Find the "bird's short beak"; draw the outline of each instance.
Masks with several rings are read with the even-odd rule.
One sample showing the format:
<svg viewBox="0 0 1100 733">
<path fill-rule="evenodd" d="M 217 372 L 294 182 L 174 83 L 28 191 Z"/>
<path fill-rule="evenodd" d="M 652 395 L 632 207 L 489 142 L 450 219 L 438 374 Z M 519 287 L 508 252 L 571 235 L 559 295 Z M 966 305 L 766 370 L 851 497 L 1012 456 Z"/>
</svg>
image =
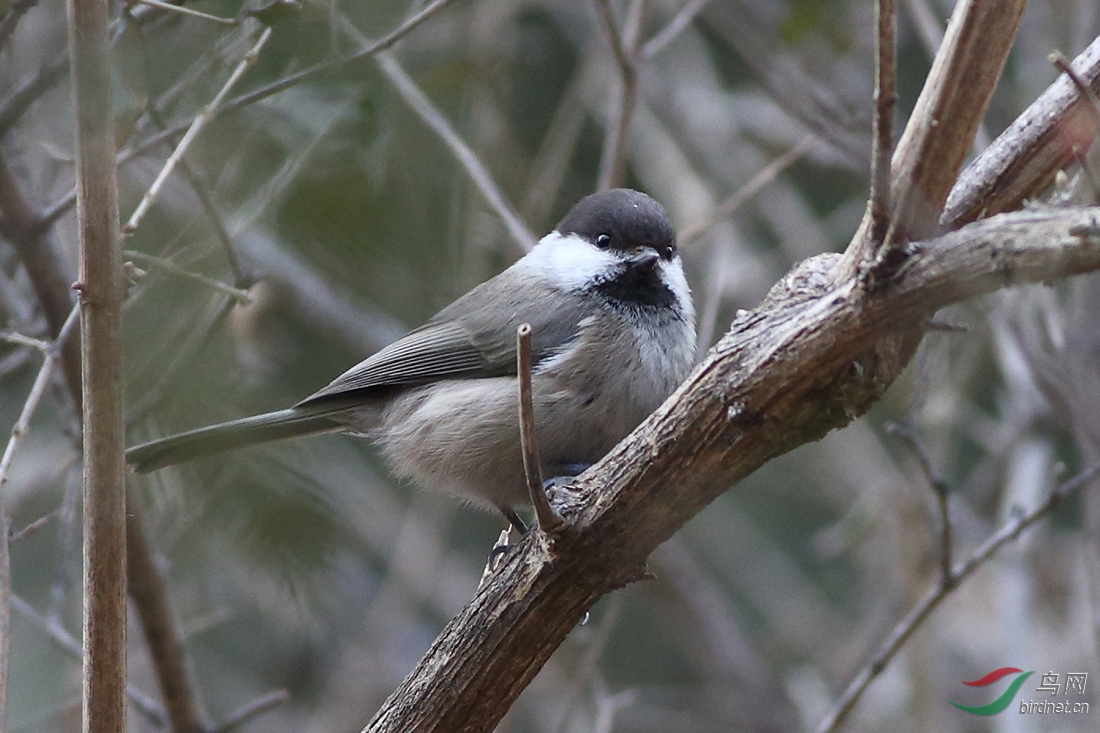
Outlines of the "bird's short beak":
<svg viewBox="0 0 1100 733">
<path fill-rule="evenodd" d="M 632 252 L 627 261 L 628 267 L 646 270 L 651 269 L 655 266 L 660 259 L 659 253 L 651 247 L 640 247 Z"/>
</svg>

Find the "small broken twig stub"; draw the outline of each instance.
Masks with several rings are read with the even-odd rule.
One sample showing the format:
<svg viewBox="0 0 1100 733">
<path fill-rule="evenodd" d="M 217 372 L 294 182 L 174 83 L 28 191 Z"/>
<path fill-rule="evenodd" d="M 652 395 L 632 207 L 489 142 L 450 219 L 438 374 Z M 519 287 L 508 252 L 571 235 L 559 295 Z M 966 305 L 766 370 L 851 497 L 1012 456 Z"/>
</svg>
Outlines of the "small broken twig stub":
<svg viewBox="0 0 1100 733">
<path fill-rule="evenodd" d="M 543 486 L 538 450 L 536 442 L 533 410 L 532 387 L 531 326 L 527 323 L 522 323 L 517 330 L 517 377 L 519 397 L 520 436 L 525 474 L 532 503 L 539 527 L 545 532 L 553 534 L 559 533 L 565 526 L 564 521 L 551 506 Z"/>
</svg>

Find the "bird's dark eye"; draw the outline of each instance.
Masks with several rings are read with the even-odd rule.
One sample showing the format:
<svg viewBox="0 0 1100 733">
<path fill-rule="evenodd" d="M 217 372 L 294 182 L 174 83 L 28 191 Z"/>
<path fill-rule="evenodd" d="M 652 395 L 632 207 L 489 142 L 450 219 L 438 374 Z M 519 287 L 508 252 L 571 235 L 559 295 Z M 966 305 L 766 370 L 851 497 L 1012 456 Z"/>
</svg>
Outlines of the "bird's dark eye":
<svg viewBox="0 0 1100 733">
<path fill-rule="evenodd" d="M 596 246 L 602 249 L 605 249 L 611 246 L 612 242 L 611 236 L 607 234 L 600 234 L 596 237 L 595 242 Z"/>
</svg>

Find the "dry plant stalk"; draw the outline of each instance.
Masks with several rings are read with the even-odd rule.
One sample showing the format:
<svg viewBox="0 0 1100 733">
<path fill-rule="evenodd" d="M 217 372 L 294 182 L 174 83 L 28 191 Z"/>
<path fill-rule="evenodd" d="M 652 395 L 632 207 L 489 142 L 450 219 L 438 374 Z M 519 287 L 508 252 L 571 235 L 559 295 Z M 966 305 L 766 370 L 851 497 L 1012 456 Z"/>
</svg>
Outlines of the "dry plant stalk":
<svg viewBox="0 0 1100 733">
<path fill-rule="evenodd" d="M 115 165 L 114 127 L 111 109 L 108 24 L 109 14 L 107 0 L 69 0 L 69 47 L 77 125 L 76 160 L 80 246 L 79 300 L 81 305 L 84 477 L 84 643 L 83 718 L 85 731 L 121 731 L 126 729 L 126 522 L 125 479 L 122 451 L 124 446 L 121 388 L 121 307 L 124 291 L 119 241 L 118 198 Z"/>
</svg>

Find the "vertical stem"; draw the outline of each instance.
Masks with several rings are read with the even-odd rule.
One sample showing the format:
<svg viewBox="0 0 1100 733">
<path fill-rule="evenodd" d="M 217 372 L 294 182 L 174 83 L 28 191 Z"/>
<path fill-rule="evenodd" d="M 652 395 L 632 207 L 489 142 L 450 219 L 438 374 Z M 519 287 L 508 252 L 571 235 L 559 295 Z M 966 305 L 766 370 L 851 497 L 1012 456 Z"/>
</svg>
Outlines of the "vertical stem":
<svg viewBox="0 0 1100 733">
<path fill-rule="evenodd" d="M 896 98 L 895 86 L 896 80 L 895 11 L 893 0 L 876 0 L 875 11 L 877 32 L 876 37 L 875 110 L 873 136 L 871 195 L 872 237 L 876 247 L 887 245 L 887 236 L 890 220 L 891 161 L 893 156 L 893 117 Z"/>
<path fill-rule="evenodd" d="M 204 729 L 191 683 L 191 673 L 184 652 L 181 635 L 172 615 L 166 580 L 154 565 L 152 550 L 146 541 L 140 507 L 132 503 L 128 510 L 128 525 L 126 537 L 128 547 L 127 564 L 131 595 L 146 638 L 150 653 L 156 662 L 155 669 L 160 690 L 172 733 L 201 733 Z"/>
<path fill-rule="evenodd" d="M 83 407 L 84 591 L 83 731 L 125 732 L 126 626 L 126 518 L 120 366 L 120 323 L 123 283 L 119 241 L 118 203 L 113 126 L 111 115 L 107 0 L 68 0 L 69 44 L 77 125 L 76 162 L 80 248 L 79 288 L 81 311 Z"/>
<path fill-rule="evenodd" d="M 11 583 L 9 545 L 10 524 L 2 495 L 0 495 L 0 733 L 6 730 L 6 711 L 8 684 L 8 675 L 10 664 L 11 615 Z"/>
</svg>

